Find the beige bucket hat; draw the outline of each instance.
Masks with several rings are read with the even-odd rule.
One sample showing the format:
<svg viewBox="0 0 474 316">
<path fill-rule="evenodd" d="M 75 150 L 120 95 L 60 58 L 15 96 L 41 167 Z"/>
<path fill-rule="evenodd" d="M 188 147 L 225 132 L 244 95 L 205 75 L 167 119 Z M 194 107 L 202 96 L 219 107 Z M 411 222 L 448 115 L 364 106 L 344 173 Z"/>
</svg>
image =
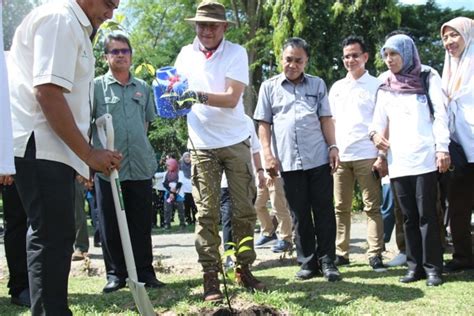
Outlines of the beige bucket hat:
<svg viewBox="0 0 474 316">
<path fill-rule="evenodd" d="M 229 21 L 226 19 L 225 8 L 222 4 L 218 3 L 219 2 L 205 0 L 200 3 L 197 8 L 196 12 L 195 17 L 185 19 L 186 21 L 193 22 L 204 22 L 225 23 L 234 23 L 233 21 Z"/>
</svg>

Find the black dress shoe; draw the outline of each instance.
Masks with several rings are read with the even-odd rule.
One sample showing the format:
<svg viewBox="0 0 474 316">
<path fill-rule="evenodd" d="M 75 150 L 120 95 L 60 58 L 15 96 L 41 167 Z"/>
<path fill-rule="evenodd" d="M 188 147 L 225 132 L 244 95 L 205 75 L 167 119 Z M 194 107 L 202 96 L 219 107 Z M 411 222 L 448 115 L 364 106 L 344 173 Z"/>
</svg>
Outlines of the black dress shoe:
<svg viewBox="0 0 474 316">
<path fill-rule="evenodd" d="M 339 271 L 336 266 L 332 261 L 329 261 L 325 262 L 323 261 L 320 263 L 321 267 L 321 271 L 323 275 L 329 282 L 333 282 L 342 280 L 342 278 Z"/>
<path fill-rule="evenodd" d="M 336 266 L 340 266 L 349 265 L 350 263 L 349 259 L 346 258 L 342 256 L 336 255 L 336 259 L 335 259 L 334 263 Z"/>
<path fill-rule="evenodd" d="M 19 306 L 30 307 L 31 307 L 31 301 L 30 299 L 29 288 L 25 289 L 17 295 L 12 295 L 11 298 L 11 303 Z"/>
<path fill-rule="evenodd" d="M 440 274 L 434 272 L 432 273 L 428 273 L 427 276 L 426 285 L 429 286 L 438 286 L 444 283 L 443 282 L 443 281 Z"/>
<path fill-rule="evenodd" d="M 161 288 L 167 285 L 165 283 L 160 281 L 156 279 L 153 279 L 145 282 L 144 281 L 146 289 L 147 288 Z"/>
<path fill-rule="evenodd" d="M 448 273 L 465 270 L 474 268 L 474 266 L 472 263 L 466 262 L 461 261 L 456 259 L 453 259 L 445 264 L 443 268 L 443 271 L 447 273 Z"/>
<path fill-rule="evenodd" d="M 110 293 L 118 290 L 125 287 L 126 286 L 126 282 L 123 280 L 111 280 L 110 282 L 109 280 L 103 289 L 103 293 Z"/>
<path fill-rule="evenodd" d="M 318 271 L 311 270 L 307 269 L 301 269 L 295 274 L 296 279 L 301 280 L 307 280 L 312 278 L 318 275 Z"/>
<path fill-rule="evenodd" d="M 424 278 L 425 277 L 424 273 L 408 270 L 405 276 L 399 279 L 401 280 L 398 280 L 402 283 L 410 283 L 415 282 Z"/>
</svg>

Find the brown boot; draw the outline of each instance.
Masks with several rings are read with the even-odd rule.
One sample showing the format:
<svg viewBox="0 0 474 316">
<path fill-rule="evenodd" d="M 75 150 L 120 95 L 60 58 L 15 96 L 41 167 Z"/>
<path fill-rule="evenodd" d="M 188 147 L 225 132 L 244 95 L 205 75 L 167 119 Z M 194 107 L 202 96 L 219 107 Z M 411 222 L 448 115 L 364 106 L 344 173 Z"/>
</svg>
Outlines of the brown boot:
<svg viewBox="0 0 474 316">
<path fill-rule="evenodd" d="M 241 266 L 236 268 L 235 274 L 236 282 L 240 285 L 252 291 L 263 291 L 266 289 L 265 284 L 260 281 L 254 277 L 250 270 L 248 265 L 243 265 Z"/>
<path fill-rule="evenodd" d="M 223 299 L 223 295 L 220 289 L 218 276 L 218 272 L 213 271 L 209 271 L 204 273 L 204 301 L 220 301 Z"/>
</svg>

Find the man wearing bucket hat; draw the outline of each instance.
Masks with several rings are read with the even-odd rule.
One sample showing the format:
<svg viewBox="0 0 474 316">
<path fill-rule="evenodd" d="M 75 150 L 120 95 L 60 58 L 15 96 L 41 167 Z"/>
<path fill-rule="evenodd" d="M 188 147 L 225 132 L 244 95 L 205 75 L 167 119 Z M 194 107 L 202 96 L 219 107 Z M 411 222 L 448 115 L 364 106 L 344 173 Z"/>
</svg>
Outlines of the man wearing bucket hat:
<svg viewBox="0 0 474 316">
<path fill-rule="evenodd" d="M 123 154 L 122 164 L 119 173 L 121 188 L 139 282 L 145 283 L 145 287 L 154 288 L 163 287 L 163 283 L 157 280 L 152 265 L 153 260 L 151 234 L 152 198 L 152 178 L 157 167 L 154 151 L 147 137 L 148 124 L 155 119 L 155 108 L 151 88 L 144 81 L 134 77 L 129 73 L 132 59 L 132 48 L 128 38 L 120 33 L 111 33 L 106 38 L 104 44 L 104 55 L 109 67 L 109 72 L 95 79 L 93 118 L 97 118 L 109 112 L 112 116 L 115 135 L 115 148 Z M 109 177 L 100 172 L 97 185 L 100 190 L 97 202 L 99 206 L 99 222 L 102 241 L 102 246 L 107 276 L 107 283 L 103 289 L 104 294 L 112 292 L 126 286 L 127 271 L 118 225 Z M 93 138 L 95 147 L 100 147 L 97 129 L 93 124 Z"/>
<path fill-rule="evenodd" d="M 218 233 L 220 184 L 216 179 L 221 179 L 222 173 L 226 173 L 234 209 L 231 221 L 234 241 L 238 244 L 244 238 L 253 235 L 256 216 L 252 201 L 256 191 L 252 170 L 249 138 L 250 134 L 246 124 L 242 96 L 245 87 L 248 83 L 248 56 L 243 47 L 225 40 L 224 35 L 229 23 L 226 18 L 224 6 L 214 1 L 203 1 L 198 6 L 195 17 L 186 20 L 193 24 L 197 35 L 192 44 L 183 47 L 177 58 L 175 65 L 179 73 L 188 79 L 190 89 L 181 96 L 182 100 L 188 99 L 183 106 L 193 108 L 187 117 L 189 136 L 189 146 L 192 156 L 193 194 L 198 210 L 196 228 L 196 249 L 204 274 L 204 301 L 220 301 L 223 297 L 219 285 L 218 272 L 221 271 L 219 247 L 221 241 Z M 252 239 L 242 243 L 249 249 L 236 255 L 237 259 L 236 277 L 243 286 L 251 290 L 263 290 L 266 286 L 253 276 L 249 267 L 256 257 Z"/>
</svg>

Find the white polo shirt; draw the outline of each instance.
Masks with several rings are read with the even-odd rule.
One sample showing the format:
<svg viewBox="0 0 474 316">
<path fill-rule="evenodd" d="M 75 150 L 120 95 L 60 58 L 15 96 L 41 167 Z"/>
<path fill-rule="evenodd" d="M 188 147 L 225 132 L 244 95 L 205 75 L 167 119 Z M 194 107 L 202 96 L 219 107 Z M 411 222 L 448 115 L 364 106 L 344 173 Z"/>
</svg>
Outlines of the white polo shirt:
<svg viewBox="0 0 474 316">
<path fill-rule="evenodd" d="M 82 9 L 74 0 L 68 0 L 61 4 L 53 3 L 38 7 L 29 14 L 17 29 L 12 44 L 8 65 L 10 74 L 14 74 L 9 77 L 12 115 L 14 146 L 14 152 L 16 157 L 24 157 L 26 146 L 30 135 L 34 132 L 36 144 L 36 158 L 60 162 L 72 167 L 80 174 L 88 178 L 89 169 L 55 133 L 48 123 L 33 93 L 34 87 L 44 84 L 52 84 L 62 87 L 64 91 L 64 95 L 78 127 L 86 140 L 90 121 L 90 106 L 93 94 L 93 82 L 95 58 L 93 54 L 91 42 L 89 38 L 92 32 L 92 25 Z"/>
<path fill-rule="evenodd" d="M 399 177 L 424 174 L 436 170 L 436 151 L 448 152 L 449 138 L 448 119 L 441 87 L 441 79 L 437 73 L 432 72 L 429 78 L 429 92 L 434 110 L 434 121 L 431 116 L 426 96 L 421 94 L 406 94 L 382 90 L 378 93 L 373 121 L 369 129 L 380 133 L 389 125 L 389 139 L 390 145 L 387 156 L 389 171 L 389 175 L 391 179 Z"/>
<path fill-rule="evenodd" d="M 334 83 L 329 92 L 329 101 L 334 121 L 335 119 L 336 143 L 339 149 L 340 161 L 354 161 L 358 160 L 376 158 L 378 151 L 368 137 L 369 129 L 369 125 L 372 121 L 375 105 L 375 99 L 376 93 L 382 81 L 372 76 L 367 72 L 357 80 L 354 80 L 348 76 Z"/>
<path fill-rule="evenodd" d="M 226 92 L 225 84 L 226 78 L 232 79 L 247 85 L 249 80 L 248 73 L 248 57 L 245 49 L 241 46 L 230 42 L 223 39 L 216 51 L 208 60 L 200 50 L 197 36 L 193 43 L 182 48 L 177 58 L 175 65 L 179 74 L 183 75 L 188 79 L 189 89 L 207 92 Z M 238 143 L 250 137 L 244 116 L 244 108 L 241 96 L 235 108 L 221 108 L 200 104 L 193 105 L 192 110 L 187 116 L 189 137 L 192 141 L 190 148 L 203 149 L 213 149 L 225 147 Z"/>
</svg>

